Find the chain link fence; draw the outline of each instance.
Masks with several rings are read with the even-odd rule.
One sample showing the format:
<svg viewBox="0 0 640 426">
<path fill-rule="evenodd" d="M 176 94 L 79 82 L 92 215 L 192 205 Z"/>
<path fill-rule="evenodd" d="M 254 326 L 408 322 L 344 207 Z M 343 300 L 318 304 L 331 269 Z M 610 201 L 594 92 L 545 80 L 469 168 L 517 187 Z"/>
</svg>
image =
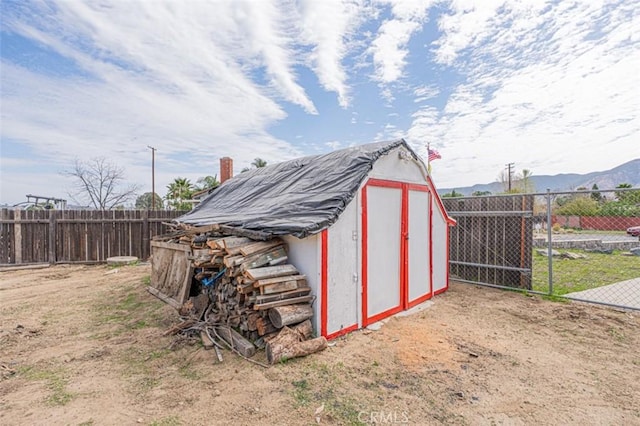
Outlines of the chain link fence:
<svg viewBox="0 0 640 426">
<path fill-rule="evenodd" d="M 544 295 L 624 308 L 640 310 L 640 190 L 631 188 L 617 188 L 609 190 L 586 190 L 489 196 L 444 198 L 445 207 L 458 223 L 451 234 L 450 247 L 450 275 L 453 280 L 502 288 L 516 289 Z"/>
</svg>

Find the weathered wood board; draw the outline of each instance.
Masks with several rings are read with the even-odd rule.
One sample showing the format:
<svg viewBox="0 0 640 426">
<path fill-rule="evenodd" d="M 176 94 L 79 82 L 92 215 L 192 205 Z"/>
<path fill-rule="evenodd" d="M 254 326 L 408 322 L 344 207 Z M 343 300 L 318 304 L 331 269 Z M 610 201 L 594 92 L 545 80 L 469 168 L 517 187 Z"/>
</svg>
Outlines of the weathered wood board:
<svg viewBox="0 0 640 426">
<path fill-rule="evenodd" d="M 193 274 L 193 268 L 189 259 L 191 255 L 191 249 L 190 245 L 151 241 L 152 259 L 152 268 L 150 292 L 177 309 L 181 306 L 188 300 L 190 287 Z"/>
</svg>

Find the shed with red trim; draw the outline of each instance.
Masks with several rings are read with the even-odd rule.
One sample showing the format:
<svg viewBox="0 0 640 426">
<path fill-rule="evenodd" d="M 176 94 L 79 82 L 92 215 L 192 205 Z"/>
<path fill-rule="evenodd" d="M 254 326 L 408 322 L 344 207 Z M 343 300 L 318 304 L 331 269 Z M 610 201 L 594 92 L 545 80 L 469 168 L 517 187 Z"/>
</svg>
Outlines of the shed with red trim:
<svg viewBox="0 0 640 426">
<path fill-rule="evenodd" d="M 289 247 L 289 260 L 305 275 L 316 299 L 314 305 L 314 326 L 319 334 L 332 338 L 368 325 L 421 303 L 448 289 L 448 228 L 456 223 L 446 212 L 424 163 L 404 140 L 369 144 L 284 162 L 243 173 L 227 181 L 189 213 L 176 221 L 195 225 L 220 224 L 260 231 L 284 238 Z"/>
</svg>

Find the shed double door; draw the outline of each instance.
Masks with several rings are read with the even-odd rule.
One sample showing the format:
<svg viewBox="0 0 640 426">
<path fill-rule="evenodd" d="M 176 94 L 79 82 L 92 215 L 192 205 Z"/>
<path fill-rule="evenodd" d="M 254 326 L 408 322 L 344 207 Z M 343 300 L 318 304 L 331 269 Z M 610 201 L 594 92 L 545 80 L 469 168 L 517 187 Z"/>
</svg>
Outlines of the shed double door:
<svg viewBox="0 0 640 426">
<path fill-rule="evenodd" d="M 386 180 L 370 179 L 362 190 L 363 269 L 362 274 L 362 317 L 363 327 L 393 314 L 410 308 L 432 297 L 431 272 L 432 257 L 431 252 L 431 198 L 427 185 L 418 185 Z"/>
</svg>

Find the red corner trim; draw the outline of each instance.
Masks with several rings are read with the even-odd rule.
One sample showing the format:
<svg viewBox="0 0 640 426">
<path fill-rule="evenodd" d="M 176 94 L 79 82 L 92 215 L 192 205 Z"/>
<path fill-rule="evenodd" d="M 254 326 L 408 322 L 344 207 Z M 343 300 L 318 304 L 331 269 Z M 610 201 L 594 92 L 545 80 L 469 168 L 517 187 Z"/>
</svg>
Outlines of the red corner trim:
<svg viewBox="0 0 640 426">
<path fill-rule="evenodd" d="M 321 232 L 321 335 L 327 337 L 328 306 L 328 230 L 326 229 Z"/>
</svg>

